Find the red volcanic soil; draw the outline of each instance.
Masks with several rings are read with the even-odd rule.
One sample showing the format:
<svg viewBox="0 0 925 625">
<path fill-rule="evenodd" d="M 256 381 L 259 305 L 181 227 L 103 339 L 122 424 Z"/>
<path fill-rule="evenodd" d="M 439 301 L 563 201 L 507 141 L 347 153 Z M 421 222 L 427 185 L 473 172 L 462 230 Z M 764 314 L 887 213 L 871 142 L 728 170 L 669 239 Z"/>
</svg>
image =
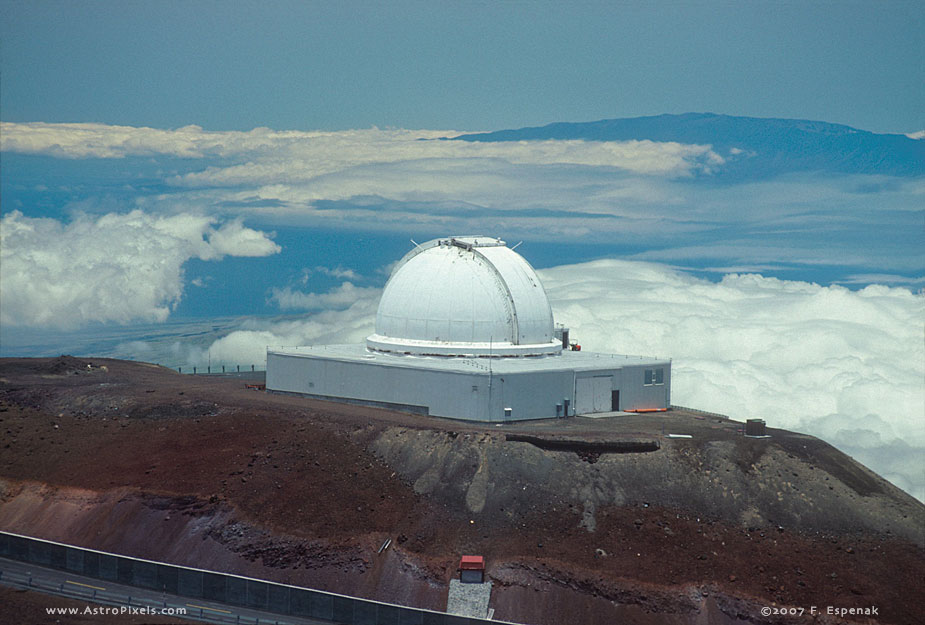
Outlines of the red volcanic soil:
<svg viewBox="0 0 925 625">
<path fill-rule="evenodd" d="M 878 619 L 848 622 L 913 623 L 921 619 L 917 597 L 925 596 L 924 506 L 818 439 L 774 429 L 772 439 L 743 439 L 738 422 L 680 410 L 654 415 L 490 426 L 250 391 L 241 379 L 185 375 L 141 362 L 63 358 L 0 360 L 0 529 L 146 558 L 238 573 L 432 609 L 445 610 L 447 586 L 461 552 L 486 555 L 496 618 L 526 623 L 703 623 L 846 622 L 825 614 L 826 608 L 877 607 Z M 761 616 L 761 606 L 815 607 L 822 615 L 798 617 Z M 625 442 L 657 442 L 658 450 L 646 453 L 617 453 Z M 694 439 L 669 439 L 662 432 L 690 432 Z"/>
</svg>

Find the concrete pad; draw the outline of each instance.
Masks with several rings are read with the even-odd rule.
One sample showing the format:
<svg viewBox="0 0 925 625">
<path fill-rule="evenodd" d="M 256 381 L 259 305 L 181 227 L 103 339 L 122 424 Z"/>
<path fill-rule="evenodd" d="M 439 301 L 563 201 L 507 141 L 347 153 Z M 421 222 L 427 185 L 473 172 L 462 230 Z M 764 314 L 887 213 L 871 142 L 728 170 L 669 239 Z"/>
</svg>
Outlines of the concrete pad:
<svg viewBox="0 0 925 625">
<path fill-rule="evenodd" d="M 610 412 L 605 412 L 595 413 L 581 414 L 577 416 L 595 419 L 616 417 L 627 416 L 632 416 L 637 413 L 633 413 L 621 411 L 614 411 Z"/>
<path fill-rule="evenodd" d="M 447 607 L 447 613 L 482 619 L 486 618 L 488 613 L 491 590 L 491 582 L 477 583 L 463 583 L 457 579 L 452 579 L 450 585 Z"/>
</svg>

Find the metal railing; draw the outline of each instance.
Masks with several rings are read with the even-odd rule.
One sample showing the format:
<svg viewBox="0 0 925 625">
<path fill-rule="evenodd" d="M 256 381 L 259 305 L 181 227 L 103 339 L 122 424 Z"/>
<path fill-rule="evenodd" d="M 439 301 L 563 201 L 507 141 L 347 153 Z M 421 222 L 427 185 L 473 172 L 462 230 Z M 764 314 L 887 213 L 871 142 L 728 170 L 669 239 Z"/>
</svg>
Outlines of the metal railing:
<svg viewBox="0 0 925 625">
<path fill-rule="evenodd" d="M 183 374 L 210 375 L 223 374 L 227 375 L 232 374 L 256 374 L 265 373 L 266 369 L 266 363 L 259 365 L 253 364 L 245 365 L 224 363 L 226 364 L 190 365 L 178 365 L 170 367 Z"/>
<path fill-rule="evenodd" d="M 690 412 L 705 416 L 710 416 L 724 419 L 725 420 L 729 420 L 730 416 L 717 413 L 702 410 L 684 406 L 676 405 L 672 404 L 669 409 L 676 410 L 681 410 Z"/>
</svg>

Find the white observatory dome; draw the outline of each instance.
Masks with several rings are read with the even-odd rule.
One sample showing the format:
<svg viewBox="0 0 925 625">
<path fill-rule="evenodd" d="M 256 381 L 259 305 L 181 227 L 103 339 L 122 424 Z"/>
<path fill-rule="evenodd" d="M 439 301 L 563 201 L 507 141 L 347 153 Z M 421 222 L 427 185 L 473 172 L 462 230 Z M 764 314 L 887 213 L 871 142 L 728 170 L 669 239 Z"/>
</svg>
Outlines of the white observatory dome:
<svg viewBox="0 0 925 625">
<path fill-rule="evenodd" d="M 409 354 L 453 356 L 535 356 L 561 353 L 562 344 L 554 337 L 553 316 L 545 291 L 534 269 L 518 254 L 497 238 L 468 236 L 433 240 L 418 246 L 399 261 L 386 285 L 378 307 L 375 333 L 367 338 L 367 347 L 372 350 Z"/>
</svg>

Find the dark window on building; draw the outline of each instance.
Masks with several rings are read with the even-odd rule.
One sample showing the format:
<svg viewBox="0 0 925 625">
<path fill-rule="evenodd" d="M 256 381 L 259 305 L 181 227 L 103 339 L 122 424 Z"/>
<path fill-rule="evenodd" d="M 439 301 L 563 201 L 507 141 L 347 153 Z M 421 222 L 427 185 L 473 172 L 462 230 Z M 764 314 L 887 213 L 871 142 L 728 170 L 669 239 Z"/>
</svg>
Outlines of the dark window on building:
<svg viewBox="0 0 925 625">
<path fill-rule="evenodd" d="M 659 368 L 657 369 L 646 369 L 644 373 L 644 385 L 648 386 L 651 385 L 664 385 L 664 368 Z"/>
</svg>

